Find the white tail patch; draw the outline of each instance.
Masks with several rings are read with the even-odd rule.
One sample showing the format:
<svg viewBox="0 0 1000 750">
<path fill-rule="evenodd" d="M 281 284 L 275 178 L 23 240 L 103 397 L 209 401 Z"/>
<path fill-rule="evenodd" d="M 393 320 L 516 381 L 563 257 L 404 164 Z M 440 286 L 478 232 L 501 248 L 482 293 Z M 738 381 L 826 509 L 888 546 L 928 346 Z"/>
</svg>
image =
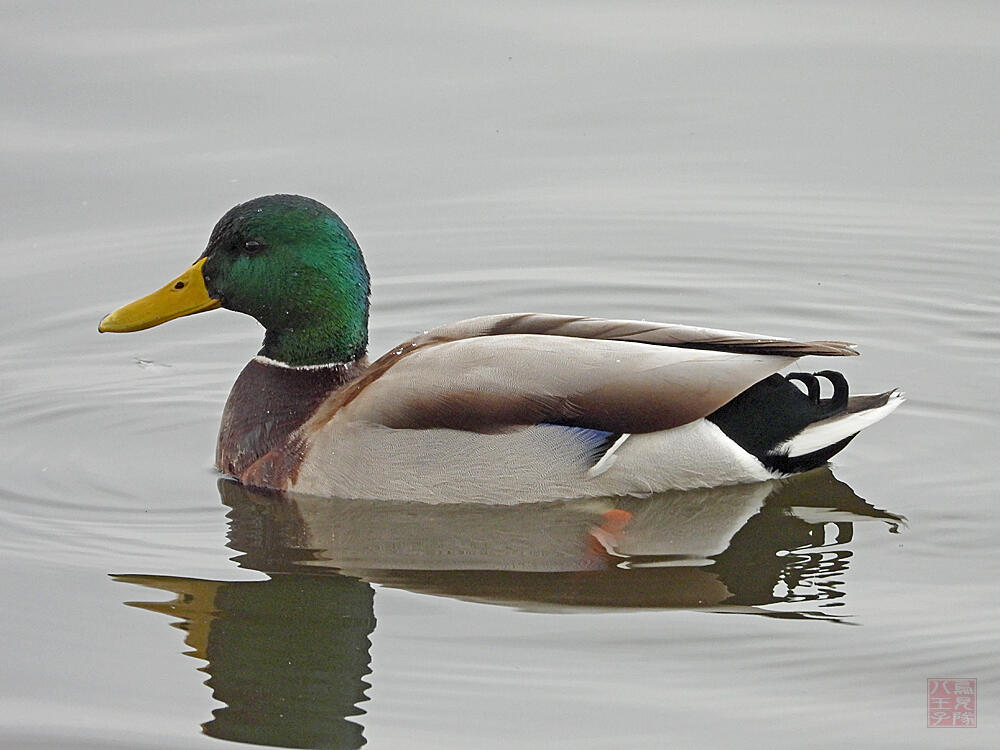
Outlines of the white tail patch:
<svg viewBox="0 0 1000 750">
<path fill-rule="evenodd" d="M 817 422 L 808 426 L 799 433 L 776 448 L 775 453 L 784 454 L 790 457 L 795 457 L 811 453 L 838 442 L 883 419 L 895 410 L 905 400 L 900 392 L 894 390 L 888 398 L 887 402 L 881 406 L 854 413 L 845 414 Z"/>
</svg>

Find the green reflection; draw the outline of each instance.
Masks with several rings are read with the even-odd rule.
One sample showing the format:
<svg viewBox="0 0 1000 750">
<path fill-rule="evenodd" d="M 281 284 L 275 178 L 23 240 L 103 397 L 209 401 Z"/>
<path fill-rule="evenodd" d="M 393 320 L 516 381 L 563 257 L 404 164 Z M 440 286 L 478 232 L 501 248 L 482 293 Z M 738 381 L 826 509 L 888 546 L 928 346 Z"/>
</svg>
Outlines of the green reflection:
<svg viewBox="0 0 1000 750">
<path fill-rule="evenodd" d="M 370 671 L 369 636 L 375 626 L 372 586 L 344 576 L 276 575 L 269 580 L 228 582 L 158 576 L 116 576 L 117 580 L 173 591 L 178 597 L 170 602 L 128 604 L 180 618 L 179 627 L 187 632 L 185 643 L 193 649 L 187 654 L 206 661 L 207 685 L 225 706 L 214 711 L 213 718 L 202 726 L 206 734 L 226 740 L 286 747 L 313 748 L 357 748 L 365 744 L 360 725 L 346 718 L 364 713 L 357 706 L 366 699 L 364 692 L 370 686 L 363 679 Z"/>
<path fill-rule="evenodd" d="M 649 608 L 677 608 L 838 622 L 855 524 L 864 521 L 882 521 L 894 532 L 903 519 L 871 506 L 825 469 L 778 482 L 629 498 L 502 506 L 342 500 L 253 491 L 224 479 L 218 483 L 222 500 L 230 509 L 229 544 L 241 566 L 269 574 L 269 581 L 230 582 L 157 576 L 117 576 L 118 580 L 175 592 L 175 601 L 127 604 L 178 617 L 192 655 L 204 660 L 214 697 L 225 704 L 203 728 L 206 733 L 227 740 L 288 747 L 356 748 L 365 743 L 361 726 L 348 718 L 361 714 L 370 667 L 370 635 L 375 625 L 372 583 L 525 610 L 555 612 Z"/>
</svg>

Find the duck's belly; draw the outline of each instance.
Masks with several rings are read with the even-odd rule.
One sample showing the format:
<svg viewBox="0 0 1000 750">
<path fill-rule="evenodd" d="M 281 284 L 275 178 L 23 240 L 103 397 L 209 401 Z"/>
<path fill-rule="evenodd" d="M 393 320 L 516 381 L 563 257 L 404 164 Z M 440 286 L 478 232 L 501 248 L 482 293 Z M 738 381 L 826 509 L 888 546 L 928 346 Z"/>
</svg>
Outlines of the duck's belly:
<svg viewBox="0 0 1000 750">
<path fill-rule="evenodd" d="M 495 434 L 450 430 L 403 430 L 357 422 L 342 424 L 309 439 L 301 464 L 288 489 L 313 495 L 434 502 L 479 502 L 500 504 L 572 498 L 643 494 L 670 489 L 692 489 L 766 480 L 774 476 L 754 457 L 739 447 L 711 422 L 700 420 L 671 430 L 626 436 L 602 460 L 584 431 L 553 425 L 538 425 Z"/>
</svg>

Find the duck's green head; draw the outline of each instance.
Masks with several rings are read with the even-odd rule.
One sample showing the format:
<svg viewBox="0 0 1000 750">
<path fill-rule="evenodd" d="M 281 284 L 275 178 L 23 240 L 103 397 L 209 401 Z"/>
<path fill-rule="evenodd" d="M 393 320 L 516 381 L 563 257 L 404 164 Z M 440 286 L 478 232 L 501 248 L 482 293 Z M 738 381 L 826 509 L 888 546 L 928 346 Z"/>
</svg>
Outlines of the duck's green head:
<svg viewBox="0 0 1000 750">
<path fill-rule="evenodd" d="M 222 307 L 251 315 L 267 329 L 261 355 L 294 366 L 354 361 L 366 352 L 370 281 L 360 249 L 349 229 L 335 213 L 321 203 L 302 196 L 273 195 L 254 199 L 233 208 L 217 222 L 204 253 L 186 272 L 156 292 L 119 309 L 102 319 L 99 330 L 103 332 L 122 332 L 142 330 L 182 316 Z"/>
</svg>

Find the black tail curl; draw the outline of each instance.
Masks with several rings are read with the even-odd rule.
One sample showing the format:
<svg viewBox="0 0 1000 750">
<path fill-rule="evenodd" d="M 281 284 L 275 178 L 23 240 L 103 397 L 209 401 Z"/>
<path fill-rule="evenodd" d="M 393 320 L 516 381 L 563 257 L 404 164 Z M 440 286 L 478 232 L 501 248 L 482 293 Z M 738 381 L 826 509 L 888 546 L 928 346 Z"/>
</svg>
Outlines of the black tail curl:
<svg viewBox="0 0 1000 750">
<path fill-rule="evenodd" d="M 833 387 L 833 393 L 831 397 L 823 402 L 830 415 L 838 413 L 847 408 L 849 395 L 849 385 L 842 373 L 830 370 L 824 370 L 816 373 L 794 372 L 786 375 L 784 379 L 799 381 L 806 385 L 808 398 L 817 405 L 821 405 L 819 377 L 823 377 L 830 382 Z"/>
<path fill-rule="evenodd" d="M 762 462 L 770 470 L 782 473 L 801 472 L 821 465 L 850 442 L 851 436 L 812 453 L 792 457 L 776 452 L 778 446 L 795 436 L 812 423 L 841 414 L 848 409 L 849 387 L 846 379 L 840 372 L 825 370 L 816 373 L 796 372 L 783 376 L 776 374 L 758 382 L 707 417 L 731 439 Z M 820 378 L 824 378 L 833 386 L 833 392 L 829 398 L 821 398 Z M 805 387 L 805 392 L 795 385 L 793 381 L 801 382 Z"/>
</svg>

